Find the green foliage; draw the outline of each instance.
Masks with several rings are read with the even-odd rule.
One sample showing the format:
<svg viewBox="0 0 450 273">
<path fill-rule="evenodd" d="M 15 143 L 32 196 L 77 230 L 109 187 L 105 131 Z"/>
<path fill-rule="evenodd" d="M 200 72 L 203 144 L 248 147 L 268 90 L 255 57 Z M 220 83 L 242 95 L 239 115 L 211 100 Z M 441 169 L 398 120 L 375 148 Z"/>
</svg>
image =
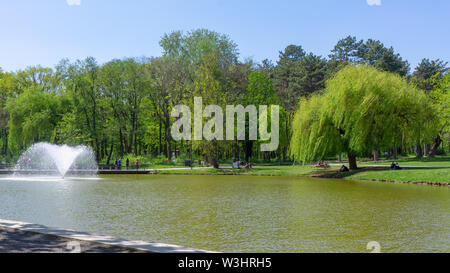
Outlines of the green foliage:
<svg viewBox="0 0 450 273">
<path fill-rule="evenodd" d="M 338 68 L 342 68 L 341 64 L 364 64 L 372 66 L 384 71 L 396 73 L 400 74 L 402 76 L 406 76 L 409 71 L 409 66 L 408 62 L 403 60 L 400 55 L 395 53 L 392 47 L 388 48 L 384 46 L 384 44 L 377 40 L 369 39 L 365 42 L 362 40 L 357 41 L 356 37 L 349 36 L 340 40 L 336 45 L 329 56 L 331 60 L 335 62 L 334 66 Z"/>
<path fill-rule="evenodd" d="M 419 134 L 429 139 L 436 131 L 437 112 L 424 93 L 408 83 L 398 75 L 384 72 L 367 66 L 347 66 L 328 81 L 324 93 L 315 95 L 308 99 L 301 100 L 293 122 L 293 134 L 291 144 L 291 154 L 299 161 L 306 162 L 323 158 L 328 154 L 345 152 L 351 154 L 369 153 L 375 149 L 386 149 L 414 143 Z"/>
<path fill-rule="evenodd" d="M 325 86 L 325 81 L 328 74 L 328 68 L 327 61 L 321 57 L 313 54 L 306 54 L 300 46 L 289 45 L 284 52 L 280 52 L 280 59 L 275 69 L 275 85 L 283 107 L 289 112 L 294 112 L 297 101 L 301 97 L 308 96 L 317 91 L 322 90 Z"/>
<path fill-rule="evenodd" d="M 215 54 L 218 60 L 218 65 L 224 66 L 233 64 L 237 62 L 238 53 L 237 46 L 227 35 L 223 35 L 216 32 L 205 29 L 199 29 L 188 32 L 185 36 L 181 31 L 176 31 L 169 34 L 165 34 L 161 39 L 160 44 L 163 49 L 165 55 L 182 58 L 186 63 L 197 65 L 201 63 L 205 57 L 211 54 Z"/>
<path fill-rule="evenodd" d="M 438 81 L 437 76 L 432 78 L 434 83 L 434 89 L 430 91 L 429 95 L 431 99 L 436 106 L 438 110 L 440 123 L 439 123 L 441 131 L 450 132 L 450 74 L 447 74 Z"/>
<path fill-rule="evenodd" d="M 225 109 L 226 101 L 218 79 L 219 74 L 218 67 L 218 61 L 215 54 L 211 54 L 204 57 L 204 59 L 200 65 L 200 68 L 197 74 L 196 80 L 194 82 L 194 90 L 193 95 L 196 97 L 202 97 L 203 105 L 217 105 Z M 218 157 L 219 149 L 225 148 L 226 142 L 221 140 L 202 140 L 193 140 L 193 148 L 201 152 L 205 156 L 206 161 L 211 162 L 214 167 L 218 167 Z M 202 126 L 208 121 L 204 118 Z M 215 127 L 214 131 L 218 129 Z"/>
<path fill-rule="evenodd" d="M 38 141 L 46 141 L 53 142 L 55 137 L 54 132 L 60 118 L 61 108 L 61 98 L 52 93 L 42 92 L 37 87 L 33 87 L 23 92 L 16 98 L 11 98 L 7 101 L 5 109 L 10 113 L 10 118 L 8 123 L 10 138 L 10 146 L 13 150 L 20 151 L 22 147 L 26 147 Z"/>
<path fill-rule="evenodd" d="M 405 88 L 405 81 L 391 76 L 381 76 L 367 68 L 359 74 L 355 72 L 350 79 L 334 75 L 348 64 L 364 64 L 404 76 L 408 73 L 408 63 L 390 48 L 385 47 L 381 42 L 372 40 L 362 41 L 350 36 L 338 42 L 332 51 L 329 60 L 305 51 L 300 45 L 289 45 L 281 52 L 275 65 L 267 59 L 258 64 L 251 60 L 240 61 L 237 45 L 226 35 L 204 29 L 199 29 L 184 33 L 177 31 L 164 35 L 160 42 L 163 52 L 162 57 L 115 59 L 101 65 L 92 57 L 72 62 L 63 59 L 54 69 L 36 66 L 13 72 L 0 71 L 0 159 L 15 158 L 34 141 L 50 141 L 58 144 L 91 145 L 99 162 L 110 163 L 116 158 L 133 155 L 144 160 L 155 158 L 159 162 L 167 161 L 175 149 L 182 153 L 178 160 L 191 157 L 210 161 L 227 160 L 245 155 L 245 160 L 273 160 L 277 157 L 286 160 L 292 134 L 302 128 L 302 133 L 308 141 L 293 137 L 292 146 L 302 152 L 304 161 L 343 151 L 366 152 L 373 148 L 396 147 L 409 143 L 413 140 L 428 141 L 435 125 L 448 133 L 448 78 L 444 62 L 424 60 L 415 72 L 412 83 L 430 92 L 431 103 L 414 89 Z M 265 105 L 280 104 L 280 147 L 278 151 L 260 154 L 258 141 L 186 141 L 176 142 L 171 138 L 170 129 L 175 119 L 169 116 L 174 105 L 183 104 L 193 106 L 193 96 L 202 96 L 204 105 L 215 104 L 225 109 L 225 105 Z M 439 123 L 434 120 L 435 107 L 439 112 Z M 292 123 L 299 124 L 294 131 L 290 130 Z M 375 84 L 370 77 L 385 83 Z M 301 105 L 293 122 L 299 100 Z M 420 110 L 415 102 L 422 99 Z M 323 91 L 329 78 L 327 91 Z"/>
<path fill-rule="evenodd" d="M 356 37 L 348 36 L 347 37 L 338 41 L 331 52 L 329 56 L 332 60 L 335 60 L 339 62 L 352 63 L 358 63 L 361 61 L 360 56 L 360 49 L 363 44 L 363 40 L 357 41 Z"/>
<path fill-rule="evenodd" d="M 437 81 L 439 81 L 448 70 L 447 65 L 449 63 L 438 59 L 436 60 L 423 59 L 419 65 L 416 68 L 413 74 L 413 80 L 417 83 L 418 87 L 428 92 L 428 91 L 432 90 Z"/>
<path fill-rule="evenodd" d="M 249 78 L 249 83 L 247 89 L 247 104 L 258 105 L 273 104 L 277 103 L 278 99 L 275 92 L 274 88 L 273 83 L 266 75 L 261 72 L 255 72 L 250 73 Z"/>
</svg>

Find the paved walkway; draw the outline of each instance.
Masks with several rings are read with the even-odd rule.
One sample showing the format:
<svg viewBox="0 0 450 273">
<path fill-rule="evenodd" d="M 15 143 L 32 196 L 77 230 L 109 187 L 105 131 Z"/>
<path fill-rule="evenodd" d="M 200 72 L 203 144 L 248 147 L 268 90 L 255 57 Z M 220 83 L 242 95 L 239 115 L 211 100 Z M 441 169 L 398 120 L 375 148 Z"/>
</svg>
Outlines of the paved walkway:
<svg viewBox="0 0 450 273">
<path fill-rule="evenodd" d="M 130 249 L 90 242 L 65 238 L 16 229 L 3 227 L 0 227 L 0 253 L 69 253 L 73 252 L 82 253 L 132 253 L 145 252 L 138 250 Z"/>
<path fill-rule="evenodd" d="M 57 228 L 53 228 L 37 224 L 0 219 L 0 253 L 9 252 L 17 252 L 21 253 L 34 252 L 74 252 L 81 253 L 85 252 L 110 253 L 143 252 L 152 253 L 206 253 L 207 251 L 169 244 L 117 238 L 109 236 L 97 235 L 65 229 Z"/>
</svg>

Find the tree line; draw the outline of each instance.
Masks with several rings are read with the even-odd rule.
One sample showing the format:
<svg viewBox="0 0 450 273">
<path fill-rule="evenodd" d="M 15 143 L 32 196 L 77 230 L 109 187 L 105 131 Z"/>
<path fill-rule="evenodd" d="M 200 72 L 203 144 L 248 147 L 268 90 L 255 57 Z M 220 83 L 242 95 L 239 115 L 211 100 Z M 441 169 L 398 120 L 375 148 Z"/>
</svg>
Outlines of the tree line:
<svg viewBox="0 0 450 273">
<path fill-rule="evenodd" d="M 337 74 L 351 65 L 369 67 L 395 75 L 415 88 L 423 90 L 427 100 L 422 101 L 417 109 L 439 108 L 439 128 L 431 139 L 424 125 L 408 129 L 413 135 L 417 156 L 434 155 L 448 136 L 449 105 L 448 98 L 448 72 L 447 63 L 441 60 L 424 59 L 410 74 L 410 65 L 393 49 L 376 40 L 359 40 L 350 36 L 339 41 L 326 57 L 307 52 L 299 45 L 289 45 L 279 53 L 279 58 L 275 64 L 267 59 L 259 63 L 249 59 L 240 61 L 238 47 L 227 35 L 204 29 L 198 29 L 186 33 L 176 31 L 163 35 L 159 43 L 163 53 L 161 57 L 115 59 L 100 65 L 93 57 L 71 62 L 65 59 L 53 68 L 36 66 L 13 72 L 0 71 L 0 157 L 5 161 L 13 161 L 33 143 L 44 141 L 57 144 L 88 145 L 93 148 L 97 161 L 109 164 L 112 160 L 128 155 L 165 158 L 170 161 L 173 152 L 187 157 L 202 158 L 214 165 L 223 159 L 238 158 L 247 161 L 259 159 L 285 161 L 295 160 L 295 153 L 290 152 L 290 146 L 297 142 L 295 115 L 307 97 L 311 101 L 329 85 L 338 81 Z M 224 141 L 184 141 L 176 142 L 171 138 L 170 129 L 175 119 L 171 117 L 172 108 L 178 104 L 193 105 L 193 96 L 202 96 L 204 104 L 232 105 L 280 105 L 280 145 L 276 152 L 260 152 L 255 141 L 246 140 Z M 300 158 L 296 160 L 314 160 L 334 153 L 329 151 Z M 398 149 L 405 148 L 401 146 L 375 146 L 364 143 L 373 152 L 380 152 L 381 148 Z M 414 115 L 406 106 L 396 109 Z M 342 151 L 335 150 L 334 156 Z M 368 153 L 366 149 L 357 152 Z M 397 88 L 389 88 L 393 93 Z"/>
</svg>

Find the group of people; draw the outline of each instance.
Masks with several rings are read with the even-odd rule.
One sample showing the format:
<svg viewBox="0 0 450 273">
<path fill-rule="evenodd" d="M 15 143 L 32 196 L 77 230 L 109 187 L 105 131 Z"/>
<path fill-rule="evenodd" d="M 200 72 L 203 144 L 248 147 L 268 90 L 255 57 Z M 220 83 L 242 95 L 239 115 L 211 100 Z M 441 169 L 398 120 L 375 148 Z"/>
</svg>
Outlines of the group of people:
<svg viewBox="0 0 450 273">
<path fill-rule="evenodd" d="M 248 163 L 241 161 L 237 160 L 239 159 L 233 158 L 233 162 L 232 166 L 233 168 L 238 167 L 236 168 L 244 170 L 248 170 L 252 169 L 252 165 L 249 163 Z"/>
<path fill-rule="evenodd" d="M 248 170 L 252 169 L 252 165 L 249 163 L 245 164 L 247 163 L 241 162 L 239 166 L 239 169 Z"/>
<path fill-rule="evenodd" d="M 328 164 L 322 161 L 321 161 L 316 165 L 315 166 L 315 167 L 328 168 L 330 167 Z"/>
<path fill-rule="evenodd" d="M 120 159 L 116 159 L 115 162 L 114 167 L 115 165 L 115 169 L 119 169 L 119 171 L 122 167 L 122 160 Z M 126 162 L 126 169 L 128 170 L 130 166 L 130 161 L 127 157 Z M 135 168 L 138 169 L 139 169 L 139 161 L 137 158 L 134 164 Z"/>
</svg>

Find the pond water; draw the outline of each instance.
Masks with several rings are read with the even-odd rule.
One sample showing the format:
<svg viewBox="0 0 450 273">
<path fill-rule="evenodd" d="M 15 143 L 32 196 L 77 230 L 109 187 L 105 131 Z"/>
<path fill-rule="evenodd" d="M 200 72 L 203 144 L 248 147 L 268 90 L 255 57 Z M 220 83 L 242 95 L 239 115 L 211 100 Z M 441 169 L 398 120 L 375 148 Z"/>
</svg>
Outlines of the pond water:
<svg viewBox="0 0 450 273">
<path fill-rule="evenodd" d="M 88 179 L 46 179 L 0 178 L 0 218 L 34 223 L 124 238 L 168 243 L 214 251 L 233 252 L 369 252 L 366 248 L 368 241 L 378 241 L 382 252 L 450 252 L 450 188 L 374 182 L 365 182 L 341 180 L 283 177 L 147 175 L 106 175 Z"/>
</svg>

